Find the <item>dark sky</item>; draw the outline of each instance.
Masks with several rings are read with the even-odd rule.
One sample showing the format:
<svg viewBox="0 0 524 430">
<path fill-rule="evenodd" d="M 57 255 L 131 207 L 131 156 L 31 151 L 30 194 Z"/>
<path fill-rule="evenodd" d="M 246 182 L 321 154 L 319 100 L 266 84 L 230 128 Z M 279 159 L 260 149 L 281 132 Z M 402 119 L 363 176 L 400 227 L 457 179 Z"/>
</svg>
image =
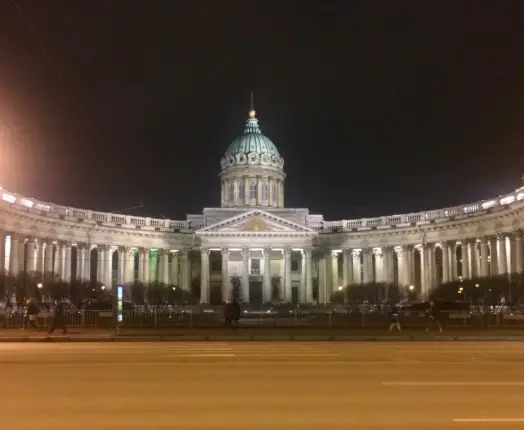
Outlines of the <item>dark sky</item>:
<svg viewBox="0 0 524 430">
<path fill-rule="evenodd" d="M 144 208 L 129 213 L 177 219 L 220 204 L 219 178 L 220 160 L 229 143 L 242 132 L 249 108 L 249 94 L 252 89 L 261 129 L 277 146 L 286 161 L 286 207 L 307 207 L 331 220 L 409 212 L 479 200 L 517 188 L 524 166 L 524 1 L 327 1 L 286 0 L 234 1 L 0 0 L 0 124 L 4 132 L 0 147 L 0 164 L 11 166 L 9 175 L 2 167 L 2 182 L 19 193 L 62 204 L 108 211 L 144 204 Z"/>
</svg>

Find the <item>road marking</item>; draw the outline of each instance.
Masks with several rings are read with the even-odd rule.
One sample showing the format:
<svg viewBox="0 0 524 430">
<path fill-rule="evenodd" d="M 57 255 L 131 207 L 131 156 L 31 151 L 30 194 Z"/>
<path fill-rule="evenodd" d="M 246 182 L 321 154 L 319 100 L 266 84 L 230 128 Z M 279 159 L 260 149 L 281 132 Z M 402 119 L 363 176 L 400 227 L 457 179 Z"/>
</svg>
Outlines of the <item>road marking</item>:
<svg viewBox="0 0 524 430">
<path fill-rule="evenodd" d="M 524 386 L 524 382 L 382 382 L 382 386 Z"/>
<path fill-rule="evenodd" d="M 173 358 L 174 357 L 235 357 L 235 355 L 233 354 L 179 354 L 181 355 L 169 356 Z"/>
<path fill-rule="evenodd" d="M 453 422 L 458 423 L 524 423 L 524 418 L 456 418 L 451 421 Z"/>
</svg>

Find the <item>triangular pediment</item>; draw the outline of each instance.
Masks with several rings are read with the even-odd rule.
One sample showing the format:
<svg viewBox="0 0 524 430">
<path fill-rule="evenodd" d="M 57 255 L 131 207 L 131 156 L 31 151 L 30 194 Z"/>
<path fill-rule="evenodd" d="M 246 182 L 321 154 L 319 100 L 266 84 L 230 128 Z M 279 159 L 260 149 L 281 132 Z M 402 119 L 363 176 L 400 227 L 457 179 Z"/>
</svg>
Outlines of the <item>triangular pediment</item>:
<svg viewBox="0 0 524 430">
<path fill-rule="evenodd" d="M 224 234 L 276 234 L 280 233 L 287 234 L 316 234 L 317 232 L 304 226 L 281 217 L 272 214 L 266 211 L 256 209 L 240 214 L 205 227 L 197 231 L 196 234 L 211 234 L 215 233 Z"/>
</svg>

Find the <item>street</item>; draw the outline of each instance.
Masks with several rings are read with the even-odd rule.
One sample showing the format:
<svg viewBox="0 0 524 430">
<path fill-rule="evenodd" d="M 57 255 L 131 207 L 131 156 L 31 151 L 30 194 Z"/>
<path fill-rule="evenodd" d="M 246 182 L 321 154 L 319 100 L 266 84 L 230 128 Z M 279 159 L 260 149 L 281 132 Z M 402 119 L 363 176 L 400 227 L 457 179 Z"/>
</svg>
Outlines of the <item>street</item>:
<svg viewBox="0 0 524 430">
<path fill-rule="evenodd" d="M 2 427 L 10 430 L 41 429 L 225 429 L 404 429 L 411 424 L 420 429 L 516 429 L 524 426 L 522 407 L 524 384 L 524 343 L 496 342 L 385 342 L 381 343 L 361 342 L 198 342 L 93 343 L 0 343 L 0 365 L 3 387 L 0 396 Z"/>
</svg>

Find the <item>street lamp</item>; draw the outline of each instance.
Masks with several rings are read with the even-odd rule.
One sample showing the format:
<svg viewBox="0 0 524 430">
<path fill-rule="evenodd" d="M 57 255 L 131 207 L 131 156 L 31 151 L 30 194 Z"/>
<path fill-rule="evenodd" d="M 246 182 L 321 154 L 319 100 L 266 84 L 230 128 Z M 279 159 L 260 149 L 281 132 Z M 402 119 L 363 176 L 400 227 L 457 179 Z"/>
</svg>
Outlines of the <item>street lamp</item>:
<svg viewBox="0 0 524 430">
<path fill-rule="evenodd" d="M 42 283 L 38 283 L 37 286 L 39 289 L 43 288 L 43 284 Z"/>
<path fill-rule="evenodd" d="M 103 284 L 101 287 L 102 290 L 105 290 L 106 288 L 105 284 L 104 286 Z"/>
</svg>

